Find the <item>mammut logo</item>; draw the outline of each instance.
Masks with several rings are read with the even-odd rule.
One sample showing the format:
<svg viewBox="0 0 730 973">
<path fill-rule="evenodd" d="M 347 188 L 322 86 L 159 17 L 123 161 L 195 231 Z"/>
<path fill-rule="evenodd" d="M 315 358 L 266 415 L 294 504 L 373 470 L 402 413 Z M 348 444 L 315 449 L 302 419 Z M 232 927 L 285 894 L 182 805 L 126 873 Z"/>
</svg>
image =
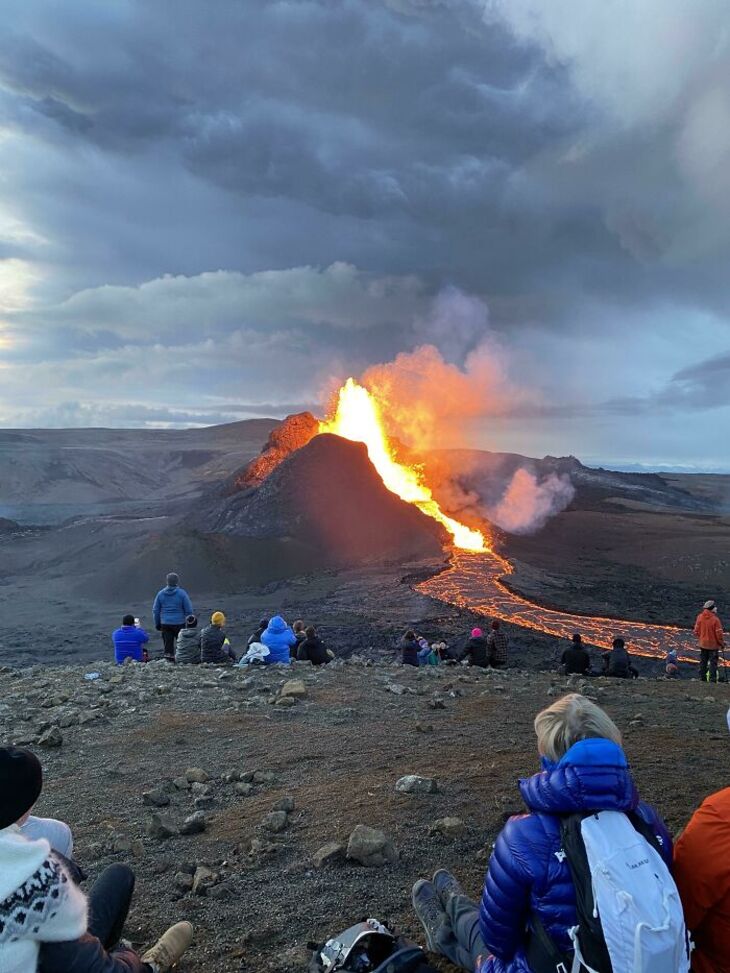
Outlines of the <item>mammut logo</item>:
<svg viewBox="0 0 730 973">
<path fill-rule="evenodd" d="M 555 852 L 555 856 L 561 864 L 564 862 L 566 858 L 566 853 L 562 850 L 558 850 L 560 851 Z"/>
</svg>

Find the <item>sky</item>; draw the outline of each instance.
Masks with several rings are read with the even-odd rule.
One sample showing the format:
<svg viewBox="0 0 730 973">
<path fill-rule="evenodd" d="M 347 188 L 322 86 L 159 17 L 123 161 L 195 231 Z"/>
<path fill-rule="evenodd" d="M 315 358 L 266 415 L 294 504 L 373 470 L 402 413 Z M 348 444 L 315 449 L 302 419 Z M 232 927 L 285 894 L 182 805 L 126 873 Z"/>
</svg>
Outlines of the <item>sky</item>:
<svg viewBox="0 0 730 973">
<path fill-rule="evenodd" d="M 4 0 L 0 53 L 0 426 L 187 426 L 319 408 L 336 382 L 427 344 L 455 368 L 492 353 L 508 395 L 485 394 L 482 414 L 469 416 L 459 433 L 473 445 L 541 456 L 573 454 L 588 462 L 730 470 L 730 273 L 730 14 L 723 0 L 338 0 Z"/>
</svg>

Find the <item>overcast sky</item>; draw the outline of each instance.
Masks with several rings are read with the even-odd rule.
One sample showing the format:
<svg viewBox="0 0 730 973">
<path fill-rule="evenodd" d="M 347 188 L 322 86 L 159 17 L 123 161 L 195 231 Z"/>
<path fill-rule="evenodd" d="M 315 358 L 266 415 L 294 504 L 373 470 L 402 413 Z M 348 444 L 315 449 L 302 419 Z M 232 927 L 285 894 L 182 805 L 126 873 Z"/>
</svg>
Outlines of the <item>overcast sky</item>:
<svg viewBox="0 0 730 973">
<path fill-rule="evenodd" d="M 471 426 L 480 445 L 540 455 L 573 453 L 586 460 L 730 468 L 730 14 L 723 0 L 323 0 L 4 0 L 0 52 L 0 426 L 194 424 L 279 414 L 315 404 L 334 380 L 429 342 L 457 366 L 485 342 L 498 351 L 512 385 L 526 390 L 504 416 L 486 415 Z"/>
</svg>

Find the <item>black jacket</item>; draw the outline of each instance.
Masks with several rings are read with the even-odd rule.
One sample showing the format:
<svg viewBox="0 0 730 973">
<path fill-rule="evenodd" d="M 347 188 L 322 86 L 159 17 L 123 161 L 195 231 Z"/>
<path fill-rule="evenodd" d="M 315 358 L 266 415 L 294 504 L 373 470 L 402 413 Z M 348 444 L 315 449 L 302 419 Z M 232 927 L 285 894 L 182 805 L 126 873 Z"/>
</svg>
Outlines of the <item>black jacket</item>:
<svg viewBox="0 0 730 973">
<path fill-rule="evenodd" d="M 398 644 L 398 648 L 402 651 L 402 662 L 407 665 L 418 666 L 418 654 L 419 646 L 416 640 L 401 638 Z"/>
<path fill-rule="evenodd" d="M 298 661 L 308 661 L 317 666 L 327 664 L 330 660 L 323 642 L 319 637 L 315 636 L 312 638 L 306 638 L 298 644 L 297 657 Z"/>
<path fill-rule="evenodd" d="M 565 674 L 584 674 L 590 670 L 591 664 L 590 654 L 583 646 L 570 646 L 564 650 L 561 658 L 561 662 L 565 667 Z"/>
<path fill-rule="evenodd" d="M 470 665 L 486 668 L 488 657 L 488 645 L 487 638 L 483 636 L 469 638 L 466 643 L 463 657 L 468 659 Z"/>
<path fill-rule="evenodd" d="M 621 678 L 629 678 L 631 671 L 631 666 L 628 651 L 624 648 L 614 648 L 603 656 L 605 672 L 609 676 Z"/>
<path fill-rule="evenodd" d="M 76 940 L 57 943 L 41 943 L 38 969 L 39 973 L 149 973 L 149 968 L 136 953 L 125 948 L 120 948 L 110 953 L 105 950 L 99 939 L 88 933 Z"/>
<path fill-rule="evenodd" d="M 218 626 L 212 624 L 202 629 L 200 634 L 201 658 L 201 663 L 223 664 L 227 664 L 232 661 L 231 656 L 224 647 L 226 638 L 226 634 L 224 630 Z"/>
</svg>

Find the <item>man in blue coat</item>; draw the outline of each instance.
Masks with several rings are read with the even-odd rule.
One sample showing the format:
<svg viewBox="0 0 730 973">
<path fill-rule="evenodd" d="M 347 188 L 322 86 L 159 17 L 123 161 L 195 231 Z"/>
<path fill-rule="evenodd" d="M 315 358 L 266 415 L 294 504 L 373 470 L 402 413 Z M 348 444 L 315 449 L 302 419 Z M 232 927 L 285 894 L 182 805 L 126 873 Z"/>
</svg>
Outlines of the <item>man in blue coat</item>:
<svg viewBox="0 0 730 973">
<path fill-rule="evenodd" d="M 164 659 L 174 663 L 175 659 L 175 647 L 178 634 L 185 625 L 186 618 L 194 613 L 191 601 L 186 591 L 179 586 L 179 576 L 175 573 L 169 573 L 166 579 L 167 585 L 157 593 L 153 606 L 153 614 L 156 629 L 161 632 L 164 649 Z"/>
<path fill-rule="evenodd" d="M 115 661 L 117 665 L 123 664 L 128 657 L 137 662 L 142 662 L 144 657 L 144 645 L 149 642 L 149 637 L 143 629 L 135 624 L 135 619 L 133 615 L 127 614 L 123 618 L 121 627 L 115 630 L 112 636 L 115 652 Z"/>
</svg>

